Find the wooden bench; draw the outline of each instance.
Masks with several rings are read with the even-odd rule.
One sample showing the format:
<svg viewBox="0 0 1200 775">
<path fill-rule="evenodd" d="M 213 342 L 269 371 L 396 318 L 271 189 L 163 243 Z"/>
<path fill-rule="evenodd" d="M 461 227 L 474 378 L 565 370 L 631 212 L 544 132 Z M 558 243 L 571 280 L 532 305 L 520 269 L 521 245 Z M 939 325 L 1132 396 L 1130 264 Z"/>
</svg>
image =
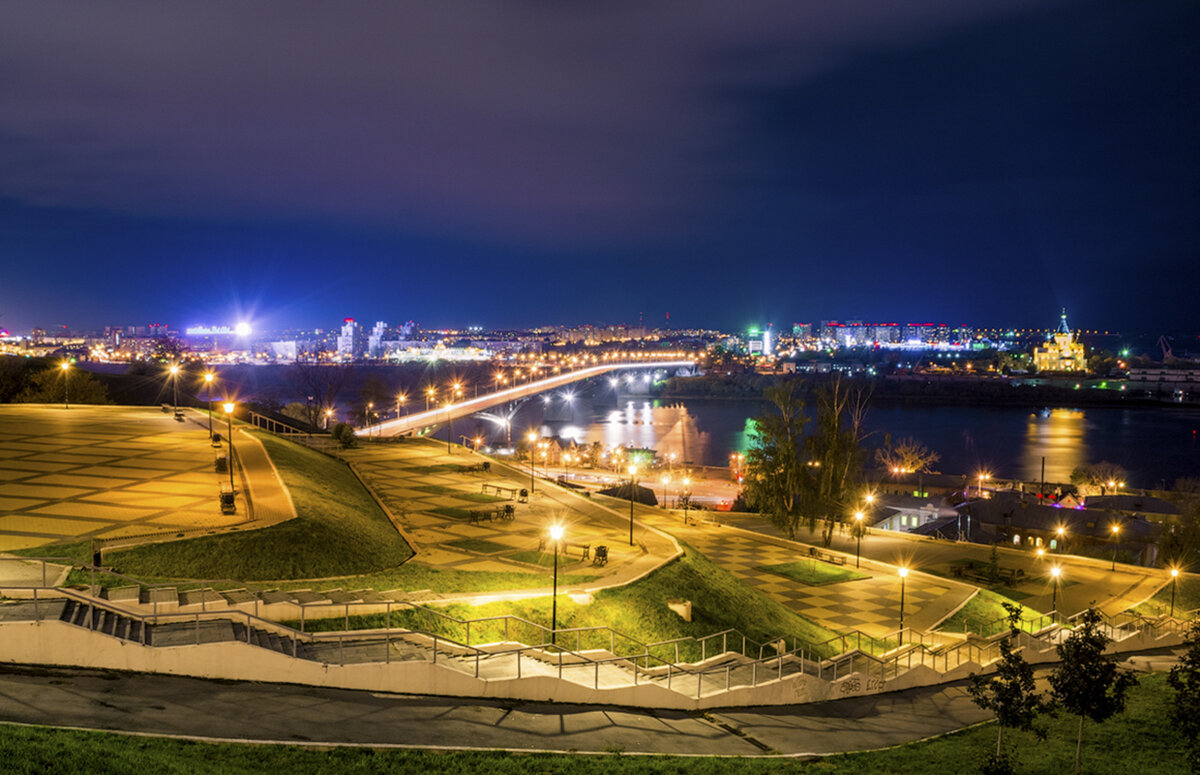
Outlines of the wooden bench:
<svg viewBox="0 0 1200 775">
<path fill-rule="evenodd" d="M 848 562 L 845 557 L 822 551 L 814 547 L 810 547 L 809 552 L 810 556 L 821 561 L 836 565 L 844 565 Z"/>
<path fill-rule="evenodd" d="M 511 500 L 518 498 L 518 491 L 516 488 L 506 487 L 487 483 L 481 484 L 481 495 L 493 494 L 499 497 L 505 497 Z"/>
</svg>

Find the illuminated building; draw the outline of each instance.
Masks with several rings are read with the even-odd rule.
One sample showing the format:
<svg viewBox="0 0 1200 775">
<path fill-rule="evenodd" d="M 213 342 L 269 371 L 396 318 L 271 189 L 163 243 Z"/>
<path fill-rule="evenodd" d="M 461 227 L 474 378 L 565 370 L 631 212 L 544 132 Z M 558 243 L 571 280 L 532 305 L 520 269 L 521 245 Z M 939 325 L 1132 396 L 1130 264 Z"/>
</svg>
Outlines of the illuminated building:
<svg viewBox="0 0 1200 775">
<path fill-rule="evenodd" d="M 1034 365 L 1041 372 L 1069 372 L 1086 371 L 1087 367 L 1086 357 L 1083 344 L 1077 341 L 1075 335 L 1068 327 L 1065 308 L 1062 313 L 1059 327 L 1045 346 L 1035 348 L 1033 352 Z"/>
</svg>

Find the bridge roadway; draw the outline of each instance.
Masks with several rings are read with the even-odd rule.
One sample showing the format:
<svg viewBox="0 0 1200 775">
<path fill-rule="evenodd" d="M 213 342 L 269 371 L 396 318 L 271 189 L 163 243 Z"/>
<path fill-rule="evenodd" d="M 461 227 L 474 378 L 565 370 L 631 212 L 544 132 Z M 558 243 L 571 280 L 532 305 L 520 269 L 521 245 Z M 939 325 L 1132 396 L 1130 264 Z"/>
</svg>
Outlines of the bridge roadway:
<svg viewBox="0 0 1200 775">
<path fill-rule="evenodd" d="M 690 360 L 659 361 L 612 363 L 578 369 L 521 385 L 497 391 L 442 407 L 410 414 L 394 419 L 372 424 L 369 429 L 370 435 L 385 436 L 410 435 L 431 427 L 447 424 L 450 420 L 471 415 L 514 400 L 530 396 L 610 372 L 628 369 L 675 369 L 695 366 L 695 362 Z"/>
</svg>

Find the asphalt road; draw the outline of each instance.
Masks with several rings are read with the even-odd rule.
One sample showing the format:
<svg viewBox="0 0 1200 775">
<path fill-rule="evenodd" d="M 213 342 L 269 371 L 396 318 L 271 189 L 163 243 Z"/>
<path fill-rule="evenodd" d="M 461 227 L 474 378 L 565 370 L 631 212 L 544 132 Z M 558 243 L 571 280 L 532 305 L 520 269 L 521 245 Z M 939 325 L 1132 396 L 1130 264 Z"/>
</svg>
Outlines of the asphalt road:
<svg viewBox="0 0 1200 775">
<path fill-rule="evenodd" d="M 216 739 L 495 749 L 712 755 L 815 754 L 886 747 L 944 733 L 990 718 L 971 703 L 961 683 L 860 698 L 780 708 L 760 708 L 696 713 L 401 695 L 263 683 L 212 681 L 184 677 L 63 668 L 40 668 L 0 665 L 0 721 Z"/>
</svg>

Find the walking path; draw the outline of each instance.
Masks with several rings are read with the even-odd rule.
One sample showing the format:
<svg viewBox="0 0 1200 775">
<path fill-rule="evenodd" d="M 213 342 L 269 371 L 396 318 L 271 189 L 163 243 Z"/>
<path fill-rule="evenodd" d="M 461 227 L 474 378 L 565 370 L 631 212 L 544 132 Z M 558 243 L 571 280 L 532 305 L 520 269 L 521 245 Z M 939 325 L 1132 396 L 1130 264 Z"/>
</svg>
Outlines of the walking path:
<svg viewBox="0 0 1200 775">
<path fill-rule="evenodd" d="M 588 752 L 616 751 L 694 755 L 817 754 L 885 747 L 944 733 L 990 718 L 971 703 L 962 683 L 788 708 L 710 712 L 702 715 L 673 711 L 641 711 L 612 708 L 385 694 L 300 686 L 203 680 L 174 676 L 119 673 L 68 668 L 51 669 L 0 666 L 0 721 L 219 739 L 381 745 Z"/>
</svg>

